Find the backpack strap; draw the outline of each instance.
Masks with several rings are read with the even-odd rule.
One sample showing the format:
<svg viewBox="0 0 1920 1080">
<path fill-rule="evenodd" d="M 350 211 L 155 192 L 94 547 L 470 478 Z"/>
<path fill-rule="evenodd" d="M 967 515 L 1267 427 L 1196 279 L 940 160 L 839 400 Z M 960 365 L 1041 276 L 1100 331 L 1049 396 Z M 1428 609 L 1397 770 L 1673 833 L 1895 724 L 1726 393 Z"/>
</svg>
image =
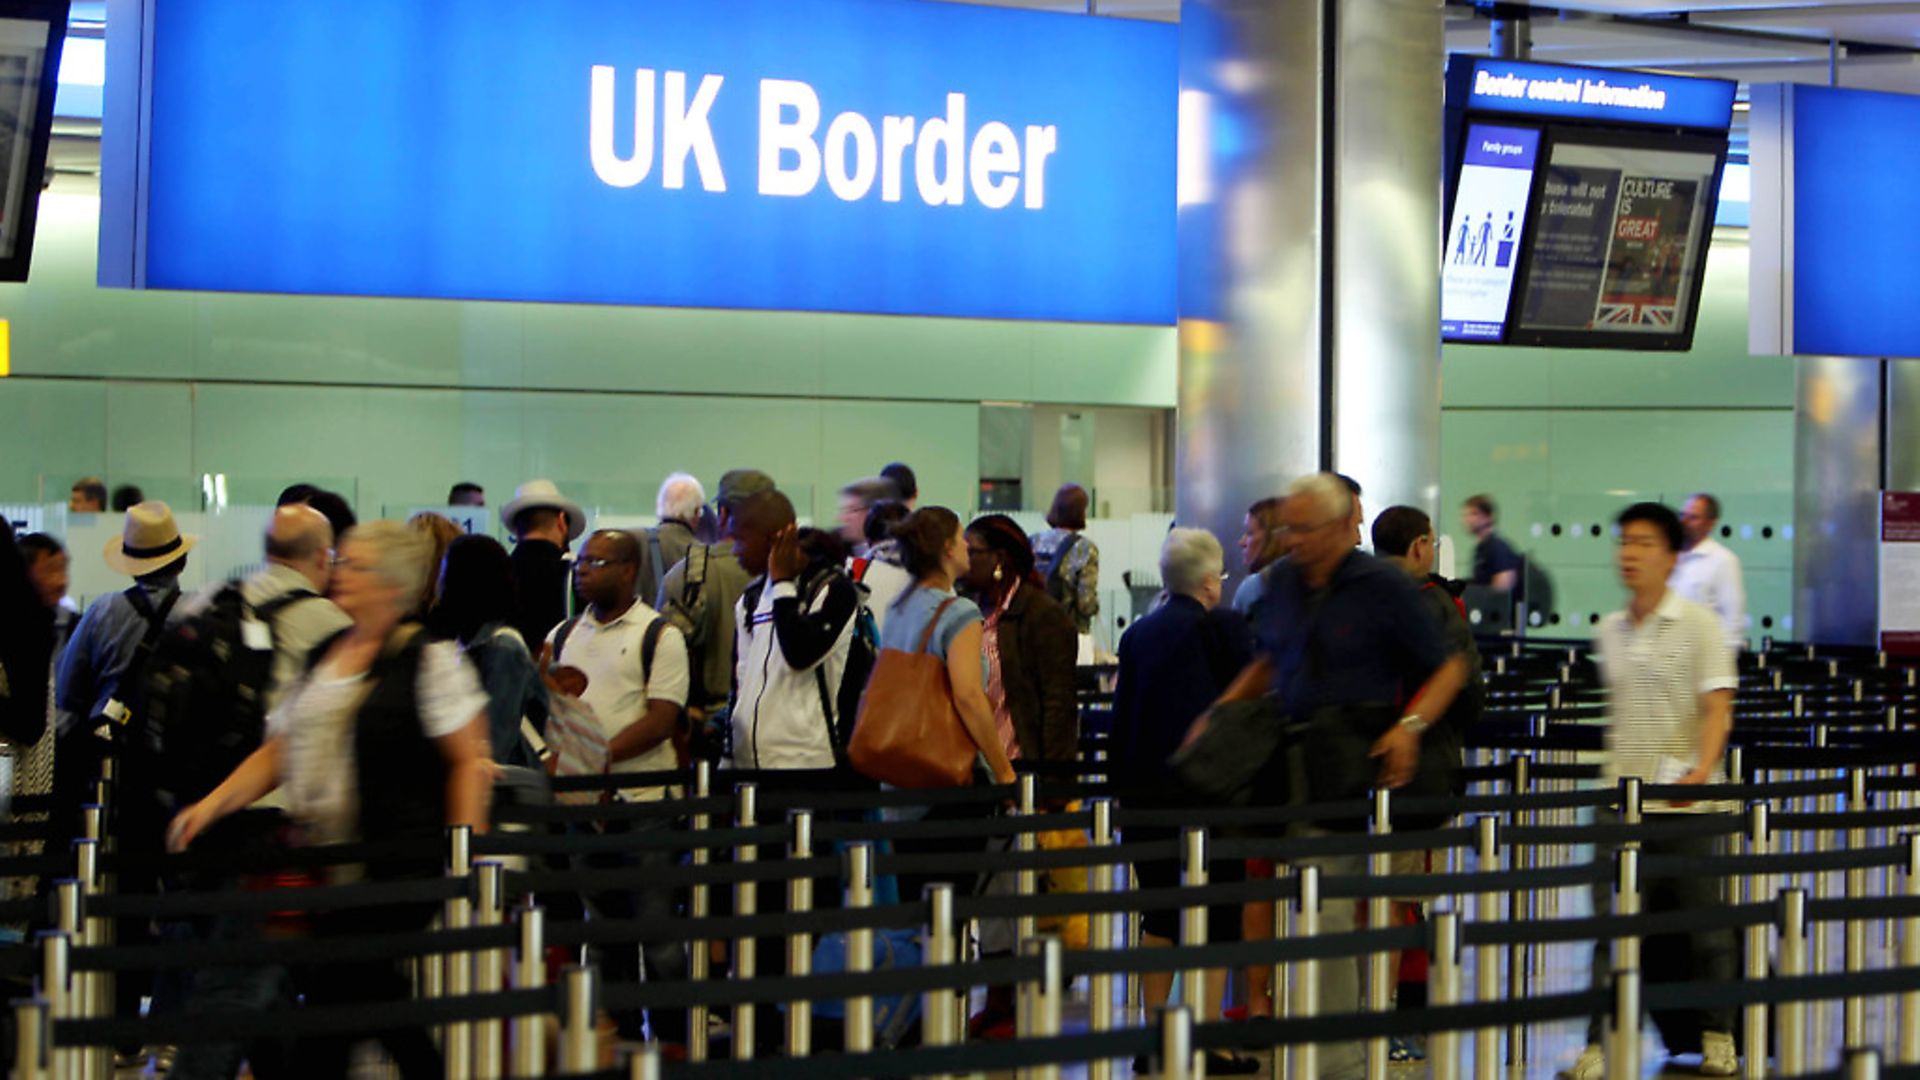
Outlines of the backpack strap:
<svg viewBox="0 0 1920 1080">
<path fill-rule="evenodd" d="M 654 660 L 660 640 L 667 625 L 667 620 L 662 616 L 656 615 L 643 632 L 641 659 L 643 682 L 646 689 L 650 691 L 651 678 Z"/>
<path fill-rule="evenodd" d="M 666 573 L 669 568 L 665 565 L 662 544 L 660 536 L 660 525 L 648 530 L 648 546 L 651 564 L 651 570 L 657 587 L 657 583 L 664 580 Z M 649 602 L 656 598 L 649 597 Z"/>
<path fill-rule="evenodd" d="M 156 609 L 143 586 L 136 584 L 124 592 L 130 603 L 147 621 L 147 629 L 120 680 L 120 686 L 138 686 L 166 629 L 166 620 L 182 594 L 177 584 L 170 589 Z"/>
<path fill-rule="evenodd" d="M 582 615 L 574 615 L 561 625 L 560 629 L 555 636 L 550 661 L 553 665 L 560 663 L 567 642 L 580 621 Z"/>
</svg>

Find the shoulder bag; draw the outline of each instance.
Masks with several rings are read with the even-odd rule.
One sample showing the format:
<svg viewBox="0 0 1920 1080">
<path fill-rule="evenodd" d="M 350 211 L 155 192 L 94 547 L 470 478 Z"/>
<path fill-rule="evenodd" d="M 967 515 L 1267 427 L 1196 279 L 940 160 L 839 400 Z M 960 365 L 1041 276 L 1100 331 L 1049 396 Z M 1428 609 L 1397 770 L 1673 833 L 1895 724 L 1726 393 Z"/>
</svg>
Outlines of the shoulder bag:
<svg viewBox="0 0 1920 1080">
<path fill-rule="evenodd" d="M 860 704 L 853 734 L 848 747 L 848 758 L 855 770 L 872 779 L 901 788 L 963 787 L 970 783 L 978 750 L 959 716 L 945 660 L 929 651 L 935 630 L 954 598 L 948 598 L 933 612 L 915 652 L 887 648 L 880 653 Z"/>
</svg>

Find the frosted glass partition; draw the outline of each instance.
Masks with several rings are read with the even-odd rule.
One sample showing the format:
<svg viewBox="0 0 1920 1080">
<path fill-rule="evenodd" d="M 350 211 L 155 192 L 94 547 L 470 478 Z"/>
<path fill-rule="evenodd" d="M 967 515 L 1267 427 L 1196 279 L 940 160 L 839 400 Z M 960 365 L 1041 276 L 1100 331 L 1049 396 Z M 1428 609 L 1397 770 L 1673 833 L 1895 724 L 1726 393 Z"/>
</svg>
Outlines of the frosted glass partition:
<svg viewBox="0 0 1920 1080">
<path fill-rule="evenodd" d="M 263 563 L 262 536 L 273 509 L 272 505 L 230 506 L 215 512 L 176 512 L 175 517 L 182 533 L 197 538 L 180 581 L 188 592 L 252 572 Z M 107 566 L 103 557 L 107 545 L 121 542 L 123 519 L 120 514 L 69 514 L 64 503 L 41 506 L 41 530 L 60 538 L 70 551 L 70 597 L 82 606 L 97 596 L 126 588 L 130 580 Z"/>
</svg>

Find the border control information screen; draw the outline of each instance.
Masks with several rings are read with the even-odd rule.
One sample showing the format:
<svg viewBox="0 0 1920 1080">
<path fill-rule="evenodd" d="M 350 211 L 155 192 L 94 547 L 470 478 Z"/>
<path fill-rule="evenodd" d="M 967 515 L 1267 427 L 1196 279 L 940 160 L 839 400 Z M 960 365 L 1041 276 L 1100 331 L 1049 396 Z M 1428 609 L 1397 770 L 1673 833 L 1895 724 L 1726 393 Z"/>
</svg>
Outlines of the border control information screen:
<svg viewBox="0 0 1920 1080">
<path fill-rule="evenodd" d="M 1443 339 L 1464 341 L 1499 341 L 1503 336 L 1541 134 L 1538 129 L 1472 124 L 1468 131 L 1453 212 L 1445 242 L 1441 306 Z"/>
<path fill-rule="evenodd" d="M 1704 205 L 1717 171 L 1714 154 L 1562 143 L 1553 147 L 1539 198 L 1538 221 L 1518 324 L 1523 329 L 1592 329 L 1628 333 L 1671 334 L 1685 326 L 1704 247 Z"/>
</svg>

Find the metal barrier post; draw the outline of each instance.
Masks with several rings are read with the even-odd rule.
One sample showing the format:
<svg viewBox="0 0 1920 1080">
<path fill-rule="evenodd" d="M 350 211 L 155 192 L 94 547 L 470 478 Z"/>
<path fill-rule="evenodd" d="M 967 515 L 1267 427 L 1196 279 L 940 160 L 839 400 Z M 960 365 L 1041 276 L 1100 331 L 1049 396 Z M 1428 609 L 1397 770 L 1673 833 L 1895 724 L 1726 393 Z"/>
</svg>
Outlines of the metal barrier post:
<svg viewBox="0 0 1920 1080">
<path fill-rule="evenodd" d="M 473 1074 L 473 1025 L 468 1022 L 449 1022 L 442 1031 L 442 1050 L 449 1080 L 463 1080 Z M 457 951 L 442 956 L 445 994 L 454 998 L 472 993 L 473 961 L 471 952 Z M 467 881 L 471 888 L 471 826 L 457 824 L 449 829 L 448 876 Z M 450 931 L 465 930 L 473 923 L 473 901 L 470 893 L 446 900 L 443 912 L 443 926 Z"/>
<path fill-rule="evenodd" d="M 1189 889 L 1205 888 L 1209 882 L 1207 859 L 1207 831 L 1199 828 L 1190 828 L 1182 831 L 1183 850 L 1182 886 Z M 1197 967 L 1181 971 L 1182 1001 L 1193 1017 L 1205 1017 L 1210 1006 L 1206 994 L 1206 972 Z M 1181 910 L 1181 945 L 1190 947 L 1207 945 L 1208 941 L 1207 908 L 1203 905 L 1192 905 Z M 1205 1062 L 1196 1056 L 1191 1064 L 1196 1076 L 1204 1076 Z"/>
<path fill-rule="evenodd" d="M 1089 1027 L 1093 1033 L 1113 1031 L 1115 1020 L 1113 975 L 1101 971 L 1089 977 L 1090 1014 Z M 1089 800 L 1092 817 L 1091 841 L 1095 848 L 1108 848 L 1114 845 L 1113 820 L 1114 802 L 1110 797 Z M 1096 949 L 1109 949 L 1113 947 L 1114 918 L 1112 912 L 1100 911 L 1089 915 L 1089 947 Z M 1112 862 L 1093 866 L 1091 886 L 1094 896 L 1105 897 L 1115 894 L 1118 867 Z M 1089 1080 L 1112 1080 L 1113 1060 L 1099 1057 L 1088 1063 Z"/>
<path fill-rule="evenodd" d="M 1920 1064 L 1920 990 L 1911 990 L 1898 995 L 1898 1017 L 1897 1064 Z M 1910 833 L 1902 836 L 1907 852 L 1902 894 L 1909 899 L 1920 898 L 1920 834 Z M 1901 920 L 1899 963 L 1907 967 L 1920 967 L 1920 917 L 1908 917 Z"/>
<path fill-rule="evenodd" d="M 1764 1080 L 1769 1052 L 1769 1010 L 1763 1003 L 1745 1006 L 1743 1051 L 1744 1075 L 1750 1080 Z M 1767 977 L 1769 953 L 1767 927 L 1760 923 L 1746 928 L 1744 977 L 1750 981 L 1762 981 Z M 1748 807 L 1747 855 L 1764 855 L 1770 852 L 1769 806 L 1763 802 L 1754 800 Z M 1758 902 L 1771 892 L 1765 874 L 1745 878 L 1746 902 Z"/>
<path fill-rule="evenodd" d="M 755 1007 L 751 1002 L 735 1005 L 733 1012 L 732 1059 L 743 1061 L 752 1059 L 755 1042 Z M 757 974 L 755 938 L 744 934 L 733 942 L 733 979 L 752 980 Z M 741 784 L 736 789 L 735 824 L 741 828 L 752 828 L 757 821 L 757 787 L 752 784 Z M 743 880 L 734 885 L 735 915 L 748 916 L 757 914 L 758 887 L 756 882 Z M 734 856 L 736 864 L 747 865 L 756 862 L 757 852 L 753 844 L 736 845 Z"/>
<path fill-rule="evenodd" d="M 72 1012 L 77 1016 L 101 1018 L 112 1017 L 116 1007 L 115 976 L 109 972 L 71 972 L 73 991 Z M 77 886 L 80 903 L 90 909 L 88 898 L 101 894 L 103 884 L 99 868 L 102 841 L 97 835 L 102 823 L 101 808 L 96 805 L 83 810 L 94 836 L 74 841 Z M 71 939 L 74 946 L 109 946 L 115 942 L 114 920 L 93 915 L 90 910 L 82 910 L 79 933 Z M 109 1080 L 114 1074 L 114 1049 L 109 1046 L 102 1045 L 83 1048 L 80 1056 L 82 1075 L 93 1080 Z"/>
<path fill-rule="evenodd" d="M 1780 893 L 1779 949 L 1781 975 L 1790 979 L 1808 974 L 1807 921 L 1807 891 L 1803 888 L 1789 888 Z M 1784 1074 L 1797 1075 L 1808 1071 L 1809 1002 L 1783 1003 L 1779 1008 L 1779 1068 Z"/>
<path fill-rule="evenodd" d="M 483 927 L 497 927 L 503 925 L 505 917 L 505 864 L 497 860 L 485 860 L 475 863 L 477 894 L 477 924 Z M 503 1074 L 504 1021 L 495 1019 L 475 1022 L 472 1059 L 474 1075 L 480 1080 L 498 1080 Z M 490 948 L 480 952 L 477 957 L 474 990 L 481 994 L 496 994 L 504 990 L 506 959 L 504 949 Z"/>
<path fill-rule="evenodd" d="M 44 1055 L 54 1080 L 68 1080 L 79 1075 L 84 1050 L 78 1048 L 63 1048 L 53 1041 L 51 1021 L 74 1018 L 76 999 L 70 971 L 70 953 L 73 943 L 73 936 L 64 929 L 40 934 L 42 965 L 40 990 L 46 1004 L 49 1023 L 45 1030 Z M 62 888 L 76 883 L 62 882 Z"/>
<path fill-rule="evenodd" d="M 1641 914 L 1640 850 L 1628 847 L 1620 850 L 1617 854 L 1614 894 L 1614 914 L 1621 916 L 1633 916 Z M 1641 941 L 1636 935 L 1623 935 L 1613 939 L 1612 966 L 1617 970 L 1641 970 Z"/>
<path fill-rule="evenodd" d="M 66 957 L 70 949 L 88 944 L 81 883 L 73 879 L 64 879 L 55 883 L 55 910 L 57 933 L 64 938 L 61 956 Z M 49 976 L 46 983 L 55 1020 L 89 1015 L 92 1004 L 90 988 L 83 973 L 73 973 L 64 959 L 57 969 L 58 977 Z M 52 1037 L 49 1029 L 50 1063 L 56 1080 L 78 1080 L 93 1066 L 90 1048 L 63 1049 Z"/>
<path fill-rule="evenodd" d="M 1641 1029 L 1641 979 L 1639 970 L 1615 970 L 1614 975 L 1614 990 L 1613 1045 L 1607 1061 L 1609 1080 L 1639 1080 L 1642 1074 Z"/>
<path fill-rule="evenodd" d="M 1475 959 L 1476 1000 L 1486 1002 L 1502 1000 L 1498 985 L 1501 955 L 1498 946 L 1484 945 L 1476 946 Z M 1485 1026 L 1474 1033 L 1475 1080 L 1496 1080 L 1499 1074 L 1499 1028 Z M 1477 872 L 1482 873 L 1496 872 L 1501 868 L 1497 843 L 1497 819 L 1490 814 L 1476 819 Z M 1484 891 L 1475 897 L 1476 922 L 1489 925 L 1499 920 L 1498 895 Z"/>
<path fill-rule="evenodd" d="M 946 881 L 929 884 L 926 890 L 929 918 L 923 949 L 928 967 L 950 967 L 960 962 L 954 907 L 954 886 Z M 960 1040 L 957 1014 L 959 993 L 951 988 L 928 989 L 923 996 L 923 1044 L 930 1046 L 956 1045 Z"/>
<path fill-rule="evenodd" d="M 690 1061 L 699 1062 L 707 1060 L 709 1053 L 709 1008 L 704 1004 L 696 1004 L 689 1009 L 688 1054 Z M 689 942 L 689 981 L 704 982 L 710 977 L 711 958 L 709 941 L 698 938 Z M 711 851 L 697 840 L 711 825 L 711 815 L 701 812 L 690 816 L 690 830 L 696 839 L 690 857 L 691 866 L 704 867 L 711 863 Z M 710 885 L 698 882 L 689 889 L 689 916 L 697 923 L 711 914 Z M 696 801 L 711 798 L 712 764 L 704 759 L 693 763 L 693 797 Z"/>
<path fill-rule="evenodd" d="M 1038 813 L 1037 785 L 1038 777 L 1030 772 L 1019 776 L 1018 815 L 1023 818 L 1030 818 Z M 1037 870 L 1022 869 L 1016 872 L 1017 894 L 1022 897 L 1032 897 L 1038 893 L 1039 877 Z M 1036 916 L 1022 914 L 1015 919 L 1015 940 L 1016 950 L 1036 935 Z M 1031 828 L 1024 828 L 1015 834 L 1013 848 L 1016 852 L 1029 853 L 1037 850 L 1038 836 Z"/>
<path fill-rule="evenodd" d="M 658 1042 L 649 1042 L 632 1054 L 629 1063 L 629 1080 L 662 1080 L 662 1057 Z"/>
<path fill-rule="evenodd" d="M 1161 1042 L 1160 1051 L 1162 1080 L 1195 1080 L 1191 1064 L 1194 1059 L 1192 1032 L 1193 1016 L 1189 1009 L 1183 1005 L 1167 1007 L 1161 1010 Z"/>
<path fill-rule="evenodd" d="M 1432 966 L 1430 970 L 1429 998 L 1432 1004 L 1441 1007 L 1462 1004 L 1462 988 L 1460 918 L 1455 911 L 1441 911 L 1434 914 L 1431 923 Z M 1461 1036 L 1456 1030 L 1437 1031 L 1430 1037 L 1429 1057 L 1432 1080 L 1460 1080 Z"/>
<path fill-rule="evenodd" d="M 531 905 L 521 909 L 519 917 L 519 944 L 515 960 L 514 985 L 516 990 L 543 989 L 546 985 L 546 974 L 543 908 Z M 534 1014 L 514 1018 L 513 1025 L 512 1075 L 518 1080 L 529 1080 L 543 1075 L 546 1070 L 545 1035 L 545 1017 Z"/>
<path fill-rule="evenodd" d="M 872 908 L 874 895 L 873 864 L 873 846 L 869 843 L 856 843 L 848 847 L 848 878 L 846 890 L 846 906 L 850 911 Z M 872 996 L 855 996 L 847 999 L 845 1017 L 845 1045 L 848 1053 L 865 1053 L 874 1049 L 874 1004 Z M 848 931 L 846 971 L 851 975 L 869 973 L 873 967 L 874 932 L 869 926 Z"/>
<path fill-rule="evenodd" d="M 1041 974 L 1032 986 L 1024 988 L 1030 1004 L 1021 1014 L 1021 1025 L 1017 1032 L 1021 1039 L 1050 1038 L 1060 1035 L 1063 1019 L 1064 978 L 1063 973 L 1063 943 L 1059 937 L 1050 934 L 1035 938 L 1022 946 L 1022 954 L 1041 959 Z M 1024 1080 L 1059 1080 L 1060 1071 L 1059 1064 L 1047 1064 L 1020 1070 L 1016 1074 Z"/>
<path fill-rule="evenodd" d="M 571 965 L 562 974 L 562 1025 L 560 1047 L 560 1071 L 572 1073 L 592 1072 L 597 1066 L 597 1043 L 595 1027 L 595 972 L 591 966 Z"/>
<path fill-rule="evenodd" d="M 812 1003 L 804 999 L 788 1002 L 786 1042 L 788 1057 L 805 1058 L 811 1054 Z M 797 860 L 811 859 L 813 853 L 812 814 L 806 810 L 794 810 L 789 813 L 790 829 L 789 858 Z M 813 936 L 798 927 L 788 938 L 787 972 L 790 977 L 811 975 Z M 810 877 L 803 875 L 788 880 L 788 913 L 794 915 L 810 914 L 814 906 L 814 883 Z"/>
<path fill-rule="evenodd" d="M 1881 1058 L 1878 1049 L 1864 1047 L 1846 1049 L 1841 1072 L 1843 1080 L 1879 1080 L 1881 1073 Z"/>
<path fill-rule="evenodd" d="M 41 998 L 17 1000 L 14 1004 L 15 1024 L 15 1049 L 13 1073 L 14 1080 L 45 1080 L 47 1073 L 47 1036 L 49 1032 L 49 1012 L 47 1000 Z"/>
<path fill-rule="evenodd" d="M 1300 885 L 1295 916 L 1294 937 L 1311 938 L 1319 935 L 1321 901 L 1320 894 L 1320 867 L 1313 865 L 1303 865 L 1296 870 Z M 1319 1014 L 1319 961 L 1308 959 L 1293 965 L 1294 988 L 1292 998 L 1298 1005 L 1297 1016 L 1311 1018 Z M 1294 1045 L 1292 1074 L 1296 1077 L 1307 1078 L 1317 1077 L 1317 1046 L 1309 1041 Z M 1162 1067 L 1171 1076 L 1175 1067 L 1172 1060 L 1163 1060 Z"/>
<path fill-rule="evenodd" d="M 1392 951 L 1370 953 L 1367 959 L 1367 983 L 1366 1010 L 1380 1015 L 1392 1008 Z M 1366 1080 L 1386 1080 L 1388 1073 L 1389 1039 L 1373 1038 L 1366 1041 Z M 1380 788 L 1373 792 L 1372 823 L 1374 836 L 1386 836 L 1392 833 L 1390 789 Z M 1386 895 L 1375 895 L 1367 898 L 1368 927 L 1378 931 L 1388 928 L 1392 917 L 1391 901 Z M 1380 850 L 1369 855 L 1368 874 L 1374 879 L 1390 876 L 1392 869 L 1392 854 Z"/>
<path fill-rule="evenodd" d="M 1845 973 L 1855 974 L 1866 970 L 1867 924 L 1863 919 L 1848 919 L 1843 924 L 1843 960 Z M 1866 998 L 1852 995 L 1843 1000 L 1843 1046 L 1857 1047 L 1866 1045 Z M 1867 774 L 1863 769 L 1849 770 L 1848 812 L 1857 812 L 1870 809 L 1866 788 Z M 1865 898 L 1868 894 L 1868 870 L 1854 867 L 1845 873 L 1845 897 L 1850 900 Z M 1866 847 L 1865 829 L 1849 829 L 1848 844 L 1851 850 L 1860 850 Z"/>
</svg>

